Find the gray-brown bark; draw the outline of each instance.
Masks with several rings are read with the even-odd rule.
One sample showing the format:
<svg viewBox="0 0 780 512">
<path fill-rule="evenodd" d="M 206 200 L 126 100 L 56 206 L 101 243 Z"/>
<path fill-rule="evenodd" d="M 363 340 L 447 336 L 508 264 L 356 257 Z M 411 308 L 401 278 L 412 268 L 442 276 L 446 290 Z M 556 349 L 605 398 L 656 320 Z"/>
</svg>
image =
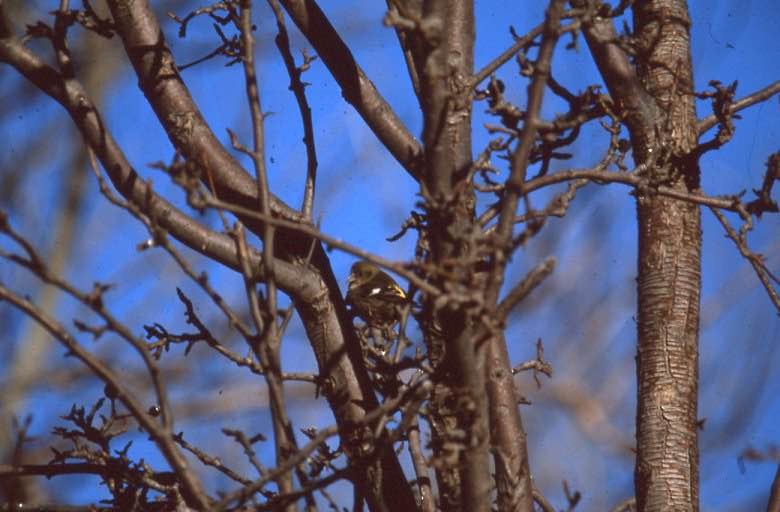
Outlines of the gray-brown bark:
<svg viewBox="0 0 780 512">
<path fill-rule="evenodd" d="M 697 434 L 698 352 L 701 232 L 699 206 L 659 195 L 650 188 L 637 190 L 637 212 L 639 227 L 637 376 L 638 380 L 636 488 L 639 511 L 698 510 L 698 455 Z M 689 34 L 690 24 L 686 2 L 675 0 L 639 1 L 633 6 L 637 54 L 635 71 L 617 44 L 611 21 L 596 20 L 585 32 L 588 43 L 614 100 L 622 107 L 630 132 L 635 162 L 647 165 L 645 176 L 650 184 L 661 184 L 684 193 L 698 190 L 699 171 L 695 148 L 698 135 L 695 116 Z"/>
<path fill-rule="evenodd" d="M 420 145 L 355 60 L 356 53 L 313 0 L 267 0 L 276 19 L 277 41 L 301 114 L 307 160 L 301 209 L 292 208 L 270 189 L 266 163 L 260 69 L 255 61 L 253 11 L 263 2 L 231 0 L 172 17 L 183 31 L 191 19 L 212 16 L 227 61 L 242 66 L 253 136 L 246 148 L 231 131 L 232 149 L 253 159 L 254 178 L 209 126 L 189 90 L 148 0 L 109 0 L 105 23 L 86 5 L 76 9 L 64 0 L 51 18 L 27 27 L 27 38 L 17 34 L 0 0 L 0 60 L 64 108 L 120 196 L 104 185 L 101 172 L 93 163 L 102 194 L 147 229 L 149 237 L 138 249 L 161 248 L 228 321 L 215 335 L 183 291 L 176 289 L 194 333 L 170 333 L 161 324 L 145 325 L 148 341 L 114 318 L 103 302 L 104 284 L 84 293 L 62 276 L 68 271 L 38 254 L 11 214 L 0 212 L 1 258 L 65 294 L 106 326 L 69 325 L 23 295 L 19 286 L 0 283 L 0 300 L 37 322 L 99 379 L 112 410 L 104 422 L 134 421 L 172 470 L 141 470 L 122 466 L 110 437 L 89 429 L 73 439 L 99 445 L 95 452 L 58 451 L 56 465 L 26 464 L 20 455 L 0 471 L 14 481 L 40 475 L 90 474 L 140 490 L 163 503 L 203 510 L 223 510 L 251 506 L 263 510 L 315 510 L 321 498 L 340 507 L 327 491 L 335 481 L 354 486 L 354 509 L 366 502 L 371 510 L 521 511 L 556 509 L 533 484 L 514 374 L 528 370 L 552 376 L 540 338 L 535 360 L 510 365 L 508 343 L 531 344 L 507 330 L 513 309 L 554 269 L 555 257 L 546 258 L 515 283 L 511 263 L 551 217 L 564 217 L 578 189 L 591 182 L 632 187 L 639 226 L 635 500 L 624 500 L 616 509 L 698 511 L 697 383 L 701 241 L 699 205 L 710 206 L 778 304 L 771 272 L 744 239 L 753 215 L 778 211 L 771 194 L 780 159 L 773 155 L 756 200 L 746 203 L 737 196 L 708 196 L 699 189 L 698 155 L 727 143 L 734 130 L 733 113 L 778 93 L 778 82 L 735 103 L 735 85 L 696 95 L 713 99 L 714 116 L 696 122 L 687 7 L 683 0 L 622 1 L 616 9 L 588 0 L 550 0 L 544 21 L 520 36 L 479 71 L 474 72 L 475 2 L 456 0 L 389 0 L 385 24 L 395 29 L 424 124 Z M 307 53 L 297 68 L 280 3 L 311 45 L 349 102 L 388 152 L 419 185 L 419 201 L 398 237 L 417 231 L 416 257 L 396 263 L 324 233 L 313 222 L 318 147 L 302 74 L 316 58 Z M 230 430 L 257 473 L 246 477 L 183 438 L 163 382 L 171 376 L 156 360 L 175 343 L 198 344 L 256 378 L 272 425 L 273 447 L 260 457 L 243 431 Z M 115 47 L 124 49 L 143 93 L 177 152 L 174 165 L 156 164 L 187 192 L 187 212 L 137 173 L 90 98 L 68 49 L 68 27 L 119 35 Z M 360 309 L 347 310 L 325 246 L 364 259 L 409 281 L 406 291 L 375 272 L 368 296 L 391 292 L 402 321 L 386 326 L 362 325 Z M 559 40 L 583 32 L 610 95 L 593 86 L 577 95 L 558 79 Z M 156 403 L 148 411 L 118 370 L 84 345 L 82 337 L 100 337 L 105 331 L 129 343 L 145 366 L 136 381 L 146 380 Z M 289 380 L 301 380 L 325 398 L 337 424 L 304 430 L 310 442 L 302 442 L 289 407 Z M 172 239 L 239 273 L 243 281 L 242 311 L 236 313 L 205 272 L 199 275 Z M 558 169 L 583 127 L 599 119 L 608 147 L 599 163 L 588 169 Z M 299 314 L 319 371 L 286 372 L 279 348 L 293 313 Z M 560 401 L 583 423 L 586 408 L 595 416 L 606 416 L 600 394 L 583 387 Z M 474 158 L 472 109 L 481 101 L 499 124 L 488 125 L 490 142 Z M 492 75 L 515 56 L 521 84 L 528 84 L 526 104 L 513 105 L 514 84 Z M 635 30 L 631 37 L 618 36 L 612 24 L 631 7 Z M 214 490 L 204 475 L 215 468 L 236 482 L 230 490 Z M 714 141 L 696 146 L 699 134 L 716 123 L 720 129 Z M 203 211 L 221 215 L 222 231 L 195 216 Z M 722 212 L 737 212 L 744 224 L 737 234 Z M 570 111 L 547 118 L 553 96 Z M 235 351 L 222 337 L 247 342 L 246 357 Z M 413 467 L 401 468 L 399 453 L 408 448 Z M 582 497 L 564 483 L 571 509 Z M 114 486 L 112 504 L 122 509 L 122 489 Z M 603 332 L 600 317 L 587 328 L 589 334 Z M 277 291 L 292 303 L 286 310 L 277 303 Z M 51 44 L 54 58 L 46 62 L 44 45 Z M 190 465 L 187 452 L 196 456 L 203 467 Z M 569 384 L 555 381 L 557 398 Z M 84 429 L 75 411 L 67 420 Z M 16 439 L 21 455 L 26 433 Z M 338 435 L 338 452 L 327 445 Z M 620 139 L 627 126 L 631 142 Z M 776 491 L 768 507 L 778 506 Z"/>
<path fill-rule="evenodd" d="M 701 248 L 700 208 L 695 205 L 640 192 L 637 198 L 639 229 L 638 297 L 638 380 L 636 494 L 639 511 L 699 510 L 698 432 L 697 421 L 698 386 L 698 354 Z M 690 25 L 686 1 L 639 2 L 634 9 L 635 29 L 639 47 L 638 74 L 658 108 L 653 127 L 657 130 L 656 144 L 645 148 L 636 148 L 634 154 L 650 158 L 649 149 L 661 152 L 648 170 L 648 178 L 653 181 L 667 181 L 676 188 L 687 191 L 697 189 L 699 180 L 698 157 L 694 154 L 697 138 L 689 33 Z"/>
<path fill-rule="evenodd" d="M 258 204 L 257 191 L 252 180 L 223 149 L 203 120 L 175 69 L 173 58 L 165 43 L 158 23 L 146 2 L 137 2 L 131 6 L 118 2 L 109 2 L 110 6 L 129 57 L 139 75 L 139 83 L 175 145 L 208 170 L 203 179 L 213 176 L 218 187 L 218 193 L 250 208 Z M 347 424 L 360 421 L 366 413 L 378 405 L 359 355 L 350 320 L 343 305 L 328 259 L 319 244 L 296 232 L 279 230 L 277 247 L 280 258 L 289 261 L 304 261 L 313 243 L 315 247 L 312 253 L 310 270 L 314 272 L 314 286 L 320 285 L 322 292 L 306 298 L 293 293 L 298 309 L 317 357 L 321 375 L 326 383 L 323 387 L 339 424 L 347 428 Z M 381 471 L 356 472 L 356 483 L 362 488 L 372 510 L 383 510 L 383 504 L 392 500 L 405 506 L 413 506 L 414 500 L 393 450 L 384 450 L 380 452 Z M 352 434 L 346 447 L 348 456 L 358 461 L 367 455 L 361 451 L 365 440 Z M 263 223 L 250 218 L 244 218 L 247 227 L 262 237 L 264 233 Z M 271 210 L 284 216 L 291 210 L 274 197 L 271 201 Z M 298 213 L 290 213 L 294 219 Z M 286 288 L 280 279 L 280 287 Z"/>
<path fill-rule="evenodd" d="M 473 68 L 474 22 L 473 4 L 454 0 L 434 0 L 423 3 L 422 13 L 429 30 L 426 36 L 426 52 L 421 80 L 422 101 L 424 120 L 423 138 L 425 154 L 425 172 L 423 193 L 426 197 L 431 245 L 431 263 L 450 275 L 455 282 L 465 285 L 468 279 L 473 278 L 473 257 L 467 246 L 474 223 L 473 210 L 467 206 L 468 188 L 465 181 L 471 166 L 471 92 L 466 85 Z M 436 409 L 435 435 L 440 439 L 451 437 L 454 432 L 464 432 L 464 445 L 455 465 L 438 469 L 440 480 L 445 483 L 442 505 L 446 510 L 488 510 L 490 485 L 485 476 L 489 470 L 488 451 L 487 407 L 484 395 L 484 347 L 478 347 L 474 329 L 474 317 L 451 303 L 435 308 L 432 297 L 427 306 L 433 322 L 442 327 L 441 337 L 445 346 L 443 360 L 439 361 Z M 434 282 L 441 286 L 444 277 L 435 275 Z"/>
</svg>

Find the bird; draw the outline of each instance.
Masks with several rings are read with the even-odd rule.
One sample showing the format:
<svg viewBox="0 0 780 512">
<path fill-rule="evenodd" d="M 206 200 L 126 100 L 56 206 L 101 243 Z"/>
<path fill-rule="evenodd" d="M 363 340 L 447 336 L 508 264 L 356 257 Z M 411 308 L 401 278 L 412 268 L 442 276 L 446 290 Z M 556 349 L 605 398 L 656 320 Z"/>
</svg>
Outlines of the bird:
<svg viewBox="0 0 780 512">
<path fill-rule="evenodd" d="M 353 313 L 364 320 L 370 327 L 385 327 L 392 326 L 399 318 L 399 306 L 409 301 L 407 295 L 391 276 L 372 263 L 362 260 L 353 264 L 347 280 L 348 288 L 346 299 L 347 304 L 351 305 Z"/>
</svg>

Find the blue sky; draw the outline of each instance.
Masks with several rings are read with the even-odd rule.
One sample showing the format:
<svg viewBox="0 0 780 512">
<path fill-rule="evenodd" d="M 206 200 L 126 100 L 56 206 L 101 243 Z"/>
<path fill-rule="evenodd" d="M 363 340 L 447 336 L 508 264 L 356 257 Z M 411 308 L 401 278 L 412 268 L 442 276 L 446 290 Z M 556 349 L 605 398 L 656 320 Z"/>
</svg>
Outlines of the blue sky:
<svg viewBox="0 0 780 512">
<path fill-rule="evenodd" d="M 556 374 L 539 391 L 527 376 L 517 378 L 521 390 L 535 405 L 523 407 L 535 482 L 559 507 L 564 506 L 561 479 L 585 494 L 580 510 L 604 510 L 631 494 L 635 386 L 634 381 L 636 224 L 632 199 L 626 187 L 590 185 L 581 190 L 567 217 L 550 221 L 544 232 L 514 257 L 508 280 L 510 286 L 541 259 L 553 254 L 559 263 L 556 272 L 513 316 L 509 331 L 510 351 L 514 363 L 533 357 L 535 340 L 541 337 Z M 780 322 L 756 277 L 709 212 L 704 211 L 700 416 L 709 418 L 701 437 L 701 508 L 709 510 L 742 510 L 768 488 L 775 465 L 737 461 L 745 447 L 764 449 L 779 441 L 780 379 L 772 370 L 779 364 Z M 315 216 L 323 231 L 392 259 L 407 260 L 413 255 L 413 238 L 387 243 L 418 200 L 415 184 L 399 167 L 348 104 L 320 61 L 304 76 L 314 118 L 319 167 Z M 213 307 L 160 251 L 135 252 L 133 247 L 147 236 L 143 228 L 100 198 L 91 179 L 89 199 L 81 211 L 80 236 L 65 275 L 86 289 L 96 280 L 118 283 L 110 307 L 139 333 L 151 317 L 173 329 L 185 329 L 174 287 L 179 285 L 195 298 L 203 315 L 219 323 Z M 739 81 L 738 97 L 771 83 L 780 76 L 780 9 L 774 1 L 723 1 L 691 1 L 693 59 L 696 89 L 701 91 L 709 80 Z M 0 162 L 12 161 L 14 150 L 49 123 L 59 122 L 65 131 L 41 142 L 41 156 L 22 189 L 26 199 L 11 209 L 11 222 L 36 234 L 35 243 L 44 250 L 51 243 L 46 229 L 56 211 L 71 129 L 60 108 L 39 97 L 28 111 L 0 124 Z M 306 161 L 297 110 L 287 89 L 288 80 L 274 46 L 275 24 L 262 1 L 256 19 L 263 109 L 273 114 L 266 119 L 267 162 L 273 191 L 294 206 L 300 203 Z M 356 59 L 412 132 L 419 135 L 422 124 L 393 32 L 381 25 L 385 3 L 331 1 L 320 3 L 354 51 Z M 183 196 L 161 172 L 148 169 L 148 163 L 171 160 L 171 146 L 139 89 L 129 65 L 122 61 L 103 110 L 107 123 L 138 171 L 154 180 L 155 188 L 183 206 Z M 708 194 L 727 194 L 759 187 L 767 156 L 778 149 L 778 100 L 743 111 L 732 143 L 702 158 L 702 186 Z M 249 124 L 240 69 L 211 61 L 182 73 L 212 128 L 227 143 L 227 127 L 248 141 Z M 543 2 L 524 2 L 509 10 L 505 1 L 477 1 L 477 69 L 510 44 L 509 24 L 521 33 L 542 21 Z M 252 389 L 257 382 L 201 351 L 198 381 L 171 391 L 184 399 L 195 389 L 219 401 L 239 384 Z M 191 437 L 201 440 L 223 426 L 241 426 L 253 431 L 270 431 L 263 400 L 257 398 L 240 413 L 196 418 L 178 425 Z M 601 83 L 582 40 L 579 53 L 558 48 L 553 65 L 554 77 L 574 91 Z M 177 39 L 175 24 L 163 18 L 165 32 L 179 64 L 206 53 L 216 40 L 206 19 L 194 22 L 187 40 Z M 756 224 L 751 246 L 766 256 L 769 267 L 780 273 L 779 217 L 769 215 Z M 89 389 L 45 390 L 31 397 L 23 411 L 37 411 L 41 400 L 63 415 L 72 402 L 95 400 L 103 386 Z M 587 128 L 571 149 L 575 157 L 553 169 L 593 165 L 607 147 L 602 132 Z M 184 250 L 198 270 L 206 270 L 230 303 L 240 308 L 245 294 L 236 275 Z M 282 354 L 289 370 L 312 370 L 316 365 L 299 325 L 295 322 Z M 322 402 L 318 409 L 302 399 L 293 403 L 293 418 L 297 426 L 327 426 L 333 419 Z M 23 293 L 38 294 L 34 281 L 4 264 L 0 268 L 0 281 Z M 526 84 L 516 79 L 516 69 L 511 64 L 497 73 L 508 85 L 507 97 L 523 104 Z M 484 143 L 485 103 L 475 104 L 475 155 Z M 344 277 L 355 258 L 335 251 L 330 254 L 337 276 Z M 116 354 L 117 340 L 94 345 L 95 351 L 117 362 L 130 355 Z M 56 313 L 61 320 L 85 314 L 79 306 L 63 300 Z M 564 108 L 548 93 L 542 111 L 549 117 Z M 0 93 L 5 93 L 16 78 L 5 66 L 0 74 Z M 34 430 L 42 436 L 50 429 L 50 419 L 37 412 Z M 69 500 L 95 499 L 91 489 L 65 492 Z M 137 450 L 150 462 L 160 462 L 138 436 Z M 14 342 L 22 329 L 18 315 L 5 337 Z M 293 51 L 309 46 L 293 32 Z M 711 113 L 707 103 L 698 102 L 699 118 Z M 63 363 L 59 348 L 50 363 L 53 368 Z M 241 458 L 240 452 L 226 448 L 223 457 Z M 218 217 L 209 215 L 202 221 L 218 227 Z M 534 199 L 539 206 L 547 192 Z M 37 4 L 52 9 L 52 1 Z M 584 389 L 582 399 L 570 399 Z"/>
</svg>

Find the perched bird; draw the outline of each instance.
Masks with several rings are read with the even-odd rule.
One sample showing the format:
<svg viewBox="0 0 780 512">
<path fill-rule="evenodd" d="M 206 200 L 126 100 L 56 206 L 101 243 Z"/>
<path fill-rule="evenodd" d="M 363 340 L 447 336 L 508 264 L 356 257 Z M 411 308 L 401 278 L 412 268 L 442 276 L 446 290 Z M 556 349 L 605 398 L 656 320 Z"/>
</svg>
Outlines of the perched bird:
<svg viewBox="0 0 780 512">
<path fill-rule="evenodd" d="M 346 302 L 352 306 L 353 312 L 364 320 L 371 326 L 389 326 L 399 320 L 398 306 L 408 301 L 406 293 L 390 276 L 373 264 L 367 261 L 360 261 L 352 265 L 348 281 L 348 290 L 346 298 Z"/>
</svg>

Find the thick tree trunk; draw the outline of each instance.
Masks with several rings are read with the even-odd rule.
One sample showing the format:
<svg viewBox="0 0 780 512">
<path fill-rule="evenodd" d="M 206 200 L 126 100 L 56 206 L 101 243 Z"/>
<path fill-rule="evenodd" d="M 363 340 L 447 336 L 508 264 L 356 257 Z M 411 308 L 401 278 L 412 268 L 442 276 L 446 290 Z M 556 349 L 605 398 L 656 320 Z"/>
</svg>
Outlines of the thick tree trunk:
<svg viewBox="0 0 780 512">
<path fill-rule="evenodd" d="M 698 511 L 698 462 L 697 425 L 698 359 L 701 230 L 699 206 L 639 190 L 637 204 L 639 231 L 638 296 L 638 356 L 637 454 L 635 480 L 639 511 Z M 634 8 L 635 33 L 638 43 L 638 75 L 657 108 L 653 124 L 654 134 L 644 133 L 641 140 L 654 142 L 634 149 L 636 161 L 649 163 L 648 176 L 651 183 L 664 183 L 684 191 L 698 188 L 698 165 L 694 153 L 697 137 L 689 40 L 690 21 L 686 3 L 681 0 L 656 0 L 637 3 Z"/>
<path fill-rule="evenodd" d="M 639 229 L 638 293 L 638 355 L 637 456 L 635 472 L 636 497 L 639 511 L 698 510 L 697 394 L 701 232 L 699 207 L 695 205 L 655 194 L 655 186 L 662 185 L 685 192 L 698 189 L 699 173 L 696 151 L 697 135 L 689 36 L 690 20 L 685 0 L 646 0 L 634 2 L 635 65 L 630 61 L 620 45 L 611 19 L 597 18 L 584 27 L 586 40 L 613 99 L 619 108 L 630 133 L 633 157 L 647 183 L 636 191 Z M 571 0 L 576 7 L 584 7 L 587 2 Z"/>
<path fill-rule="evenodd" d="M 657 196 L 640 198 L 637 205 L 640 226 L 638 295 L 639 299 L 637 368 L 638 374 L 637 445 L 635 479 L 639 511 L 698 510 L 697 386 L 698 380 L 698 338 L 700 271 L 700 216 L 697 206 Z"/>
</svg>

